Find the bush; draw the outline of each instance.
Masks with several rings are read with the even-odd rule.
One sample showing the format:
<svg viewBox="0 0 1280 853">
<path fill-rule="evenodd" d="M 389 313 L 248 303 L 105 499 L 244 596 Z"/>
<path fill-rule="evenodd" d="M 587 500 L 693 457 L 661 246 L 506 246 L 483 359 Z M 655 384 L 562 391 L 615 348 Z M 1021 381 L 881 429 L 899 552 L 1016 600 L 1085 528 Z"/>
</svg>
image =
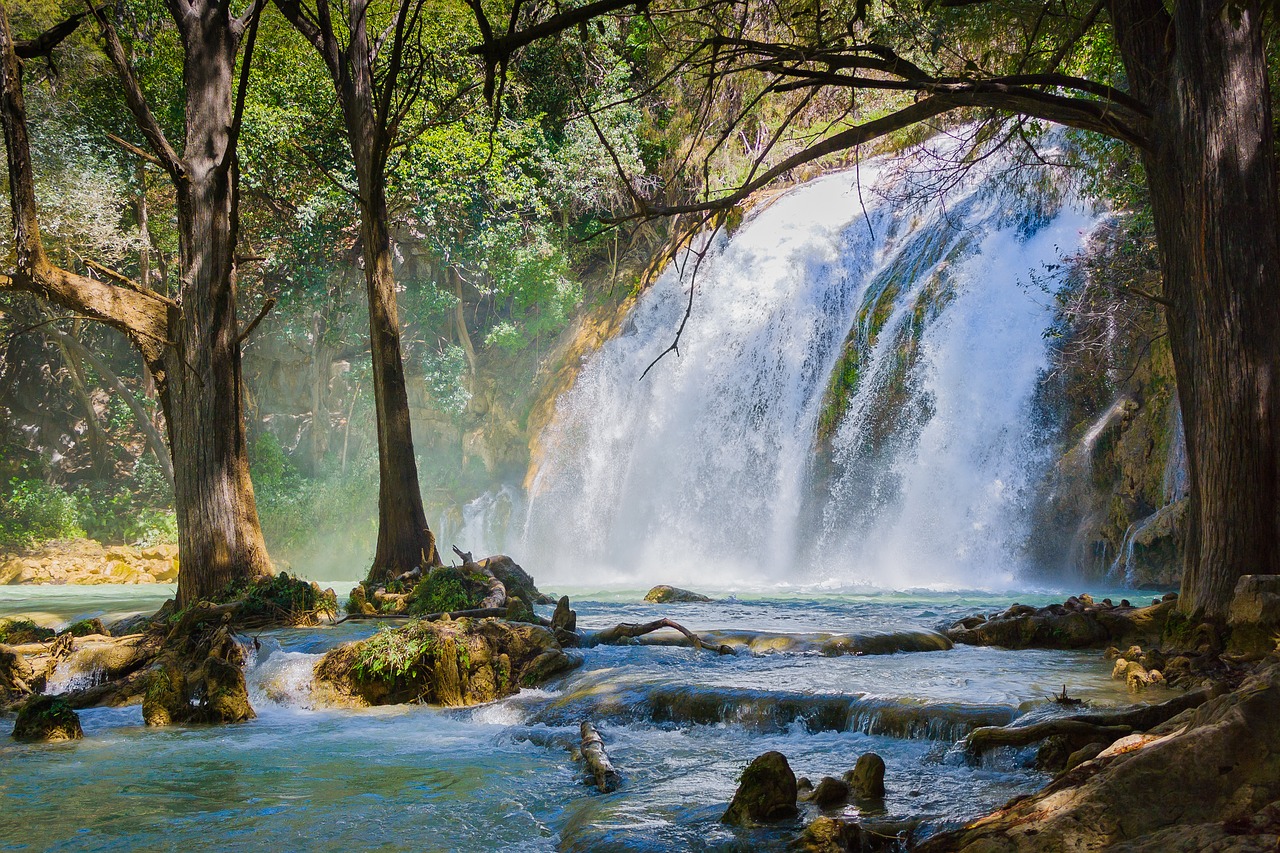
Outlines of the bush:
<svg viewBox="0 0 1280 853">
<path fill-rule="evenodd" d="M 0 545 L 8 546 L 27 547 L 52 539 L 73 538 L 84 534 L 78 523 L 77 503 L 74 497 L 58 487 L 42 481 L 12 479 L 0 497 Z"/>
<path fill-rule="evenodd" d="M 177 541 L 176 514 L 170 509 L 147 505 L 142 497 L 126 487 L 107 484 L 95 484 L 91 486 L 82 486 L 75 495 L 79 521 L 85 535 L 104 543 L 148 546 L 163 543 L 172 543 Z"/>
<path fill-rule="evenodd" d="M 435 613 L 474 609 L 482 598 L 474 592 L 474 585 L 463 571 L 454 567 L 441 567 L 430 572 L 414 589 L 408 603 L 408 612 L 412 615 L 418 616 Z"/>
</svg>

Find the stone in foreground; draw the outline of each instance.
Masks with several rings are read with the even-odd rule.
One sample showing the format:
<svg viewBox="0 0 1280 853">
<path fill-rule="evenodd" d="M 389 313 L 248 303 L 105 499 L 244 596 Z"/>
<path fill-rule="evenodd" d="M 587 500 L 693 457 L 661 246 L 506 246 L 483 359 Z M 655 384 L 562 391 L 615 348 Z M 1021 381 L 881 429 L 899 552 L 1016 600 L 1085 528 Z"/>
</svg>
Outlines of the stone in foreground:
<svg viewBox="0 0 1280 853">
<path fill-rule="evenodd" d="M 720 820 L 725 823 L 742 826 L 750 826 L 792 818 L 797 815 L 797 783 L 796 778 L 784 755 L 774 750 L 755 758 L 742 774 L 740 784 L 728 809 Z"/>
<path fill-rule="evenodd" d="M 12 735 L 15 740 L 22 742 L 55 742 L 83 739 L 83 731 L 77 714 L 65 700 L 56 696 L 37 695 L 26 702 L 19 711 Z"/>
</svg>

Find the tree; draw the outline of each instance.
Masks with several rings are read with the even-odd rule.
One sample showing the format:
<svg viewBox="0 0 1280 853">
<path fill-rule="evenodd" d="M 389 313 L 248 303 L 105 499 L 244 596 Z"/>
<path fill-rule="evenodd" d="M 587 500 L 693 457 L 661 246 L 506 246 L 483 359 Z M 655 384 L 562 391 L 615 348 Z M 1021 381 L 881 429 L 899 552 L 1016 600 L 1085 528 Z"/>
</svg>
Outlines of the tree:
<svg viewBox="0 0 1280 853">
<path fill-rule="evenodd" d="M 383 581 L 411 569 L 441 565 L 434 537 L 425 520 L 413 443 L 397 310 L 387 191 L 388 161 L 403 122 L 411 115 L 429 72 L 418 49 L 426 0 L 397 0 L 389 27 L 379 36 L 369 36 L 371 0 L 345 0 L 345 18 L 336 26 L 328 0 L 317 0 L 311 9 L 298 0 L 275 0 L 278 9 L 319 54 L 331 78 L 344 116 L 346 133 L 356 173 L 361 224 L 361 240 L 370 317 L 370 337 L 379 455 L 379 533 L 376 553 L 368 578 Z"/>
<path fill-rule="evenodd" d="M 51 264 L 41 241 L 19 61 L 23 48 L 11 33 L 7 11 L 0 5 L 0 59 L 3 63 L 0 109 L 6 141 L 16 253 L 14 274 L 0 277 L 0 286 L 38 293 L 55 303 L 120 330 L 141 353 L 156 382 L 166 422 L 174 467 L 180 562 L 178 602 L 182 605 L 213 594 L 232 582 L 269 574 L 271 567 L 261 535 L 247 461 L 241 404 L 240 331 L 236 318 L 235 257 L 237 227 L 236 146 L 254 36 L 262 2 L 254 0 L 240 17 L 233 16 L 226 0 L 173 0 L 167 5 L 183 42 L 186 138 L 182 154 L 174 149 L 149 105 L 120 40 L 104 9 L 92 10 L 135 122 L 150 148 L 147 158 L 166 170 L 176 190 L 180 239 L 180 288 L 176 301 L 155 293 L 106 268 L 94 265 L 112 284 Z M 70 33 L 61 26 L 30 42 L 44 53 L 52 49 L 49 33 Z M 237 58 L 245 47 L 237 77 Z M 39 55 L 29 46 L 27 56 Z"/>
<path fill-rule="evenodd" d="M 1093 0 L 1084 3 L 1011 0 L 931 0 L 873 8 L 865 1 L 784 5 L 709 3 L 688 15 L 649 6 L 644 21 L 664 20 L 686 66 L 705 75 L 708 93 L 731 76 L 752 75 L 758 86 L 729 106 L 726 127 L 747 126 L 755 106 L 770 99 L 806 100 L 819 94 L 848 93 L 849 118 L 766 168 L 763 157 L 733 191 L 674 205 L 637 204 L 639 217 L 729 209 L 769 182 L 825 155 L 857 147 L 955 112 L 969 119 L 998 113 L 1043 120 L 1113 138 L 1136 148 L 1145 169 L 1165 288 L 1154 296 L 1166 311 L 1187 439 L 1190 480 L 1189 532 L 1180 608 L 1190 615 L 1224 618 L 1239 576 L 1251 573 L 1280 573 L 1280 300 L 1275 297 L 1280 262 L 1280 206 L 1268 61 L 1266 9 L 1260 0 Z M 512 51 L 536 38 L 580 25 L 588 6 L 520 27 L 498 37 L 482 24 L 486 42 L 475 50 L 501 73 Z M 615 13 L 626 4 L 604 0 L 595 13 Z M 764 151 L 783 138 L 780 130 Z"/>
</svg>

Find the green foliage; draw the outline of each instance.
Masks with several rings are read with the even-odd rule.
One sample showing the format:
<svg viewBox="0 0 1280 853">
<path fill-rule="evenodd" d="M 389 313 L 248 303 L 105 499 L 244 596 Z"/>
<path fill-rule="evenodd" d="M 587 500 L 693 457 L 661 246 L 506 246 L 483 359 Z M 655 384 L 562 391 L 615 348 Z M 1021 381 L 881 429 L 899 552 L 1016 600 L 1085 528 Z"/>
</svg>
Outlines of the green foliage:
<svg viewBox="0 0 1280 853">
<path fill-rule="evenodd" d="M 390 682 L 406 676 L 416 679 L 419 668 L 424 669 L 429 666 L 436 649 L 436 640 L 433 634 L 420 634 L 411 628 L 396 630 L 384 626 L 374 636 L 359 645 L 353 671 L 358 679 L 378 679 Z"/>
<path fill-rule="evenodd" d="M 408 602 L 408 613 L 418 616 L 434 613 L 459 611 L 475 608 L 481 599 L 474 592 L 474 585 L 461 569 L 454 567 L 441 567 L 432 571 L 417 584 Z"/>
<path fill-rule="evenodd" d="M 282 616 L 292 619 L 323 614 L 333 614 L 337 612 L 337 598 L 327 594 L 308 581 L 291 577 L 284 571 L 276 575 L 251 581 L 235 581 L 225 587 L 212 598 L 216 602 L 242 601 L 244 605 L 242 616 Z"/>
<path fill-rule="evenodd" d="M 79 525 L 80 516 L 76 500 L 59 487 L 37 480 L 12 479 L 0 494 L 0 546 L 27 547 L 49 540 L 81 536 L 84 532 Z"/>
<path fill-rule="evenodd" d="M 78 520 L 84 535 L 104 543 L 146 546 L 177 541 L 176 513 L 172 509 L 151 505 L 137 493 L 126 486 L 107 482 L 81 486 L 74 495 Z"/>
<path fill-rule="evenodd" d="M 17 645 L 47 640 L 56 634 L 53 630 L 39 625 L 25 617 L 11 617 L 0 619 L 0 643 L 11 645 Z"/>
</svg>

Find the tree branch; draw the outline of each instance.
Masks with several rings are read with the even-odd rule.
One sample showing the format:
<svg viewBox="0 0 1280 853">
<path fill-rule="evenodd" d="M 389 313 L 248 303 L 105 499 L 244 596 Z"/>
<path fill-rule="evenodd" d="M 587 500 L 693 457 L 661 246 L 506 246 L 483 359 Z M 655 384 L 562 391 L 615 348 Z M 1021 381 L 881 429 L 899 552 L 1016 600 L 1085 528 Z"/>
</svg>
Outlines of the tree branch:
<svg viewBox="0 0 1280 853">
<path fill-rule="evenodd" d="M 180 157 L 172 147 L 148 104 L 140 84 L 129 63 L 127 55 L 113 24 L 102 9 L 95 9 L 90 4 L 90 11 L 97 22 L 103 37 L 106 51 L 115 68 L 124 90 L 125 100 L 139 128 L 161 165 L 171 176 L 175 183 L 180 180 L 184 170 Z"/>
<path fill-rule="evenodd" d="M 54 48 L 77 29 L 82 20 L 91 13 L 87 11 L 72 16 L 47 30 L 35 38 L 15 43 L 14 48 L 18 59 L 30 59 L 49 55 Z"/>
</svg>

